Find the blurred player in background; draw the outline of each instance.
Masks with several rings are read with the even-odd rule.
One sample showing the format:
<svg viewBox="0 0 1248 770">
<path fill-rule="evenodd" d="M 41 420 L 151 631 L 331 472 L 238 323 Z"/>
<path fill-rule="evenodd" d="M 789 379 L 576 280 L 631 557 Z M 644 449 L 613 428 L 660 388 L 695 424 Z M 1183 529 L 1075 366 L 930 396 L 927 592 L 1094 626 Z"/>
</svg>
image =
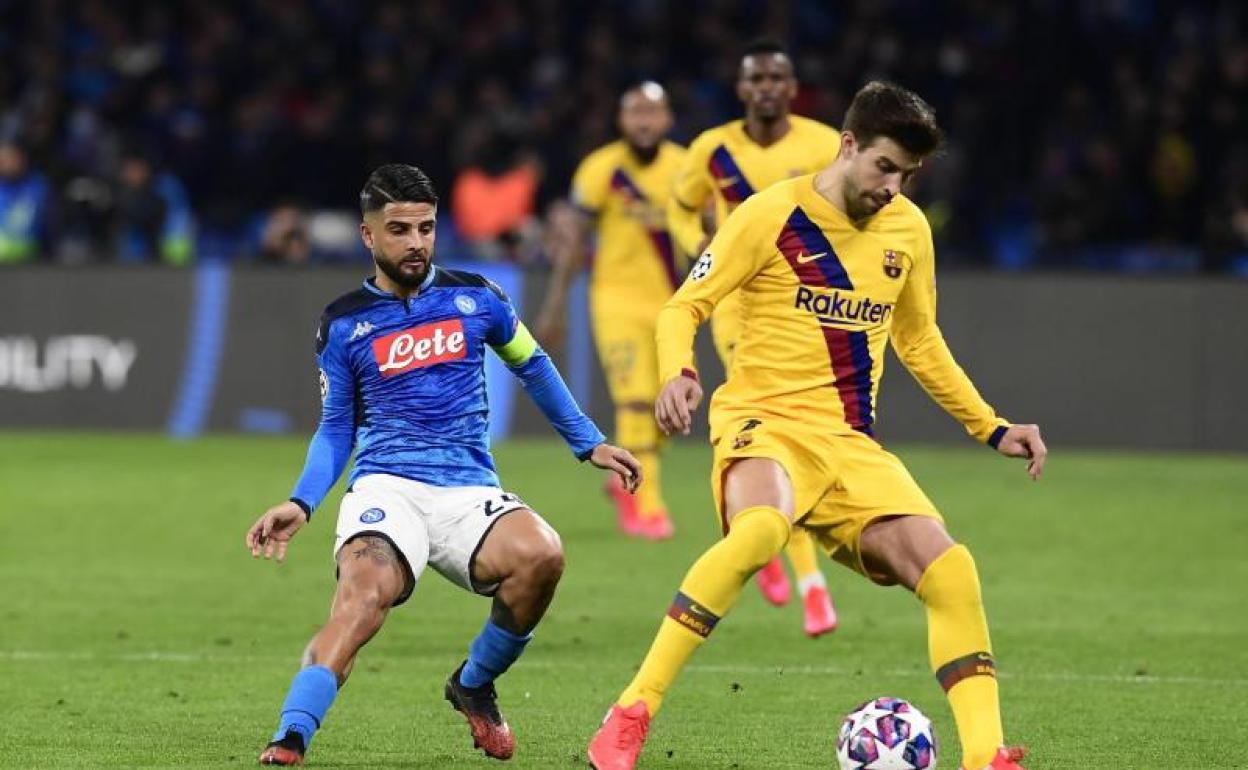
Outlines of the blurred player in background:
<svg viewBox="0 0 1248 770">
<path fill-rule="evenodd" d="M 608 480 L 608 491 L 616 506 L 619 525 L 625 533 L 655 540 L 671 537 L 674 531 L 662 493 L 659 451 L 663 439 L 653 419 L 653 404 L 659 389 L 654 325 L 659 311 L 683 278 L 686 261 L 673 246 L 664 215 L 670 189 L 684 157 L 684 148 L 664 139 L 673 122 L 667 96 L 660 84 L 648 81 L 626 91 L 619 102 L 618 124 L 622 137 L 592 152 L 581 163 L 574 176 L 571 195 L 574 206 L 552 214 L 549 243 L 555 271 L 536 327 L 540 341 L 552 347 L 563 342 L 569 286 L 586 264 L 592 235 L 596 235 L 589 290 L 593 334 L 615 408 L 615 440 L 639 459 L 647 482 L 635 497 L 625 491 L 615 476 Z"/>
<path fill-rule="evenodd" d="M 299 765 L 364 644 L 380 629 L 390 609 L 406 601 L 427 564 L 467 591 L 494 598 L 490 617 L 470 647 L 467 659 L 445 682 L 445 698 L 467 718 L 475 745 L 494 758 L 508 759 L 514 751 L 514 736 L 497 709 L 494 681 L 520 656 L 553 596 L 564 566 L 560 539 L 553 529 L 517 497 L 502 490 L 489 452 L 484 360 L 487 345 L 507 364 L 579 459 L 615 472 L 630 491 L 640 482 L 640 469 L 632 455 L 609 444 L 573 400 L 555 367 L 517 318 L 510 302 L 497 286 L 477 274 L 435 268 L 433 261 L 437 196 L 427 175 L 412 166 L 386 165 L 373 172 L 361 193 L 362 237 L 377 263 L 375 277 L 327 306 L 316 337 L 323 413 L 301 476 L 290 499 L 268 510 L 249 530 L 245 540 L 253 555 L 283 559 L 289 542 L 328 493 L 355 450 L 355 464 L 339 512 L 334 550 L 339 578 L 328 621 L 310 641 L 281 711 L 279 728 L 260 757 L 260 764 Z"/>
<path fill-rule="evenodd" d="M 703 554 L 688 572 L 642 665 L 589 745 L 589 757 L 596 770 L 632 770 L 668 686 L 738 598 L 749 577 L 782 550 L 795 523 L 810 530 L 841 563 L 882 584 L 900 583 L 915 593 L 927 610 L 930 664 L 948 699 L 957 725 L 965 770 L 1020 770 L 1021 750 L 1004 747 L 995 668 L 976 566 L 967 548 L 952 541 L 940 515 L 898 459 L 874 439 L 875 407 L 887 340 L 925 390 L 975 438 L 1007 456 L 1029 458 L 1028 471 L 1034 479 L 1041 475 L 1047 452 L 1036 425 L 1012 425 L 995 414 L 954 359 L 936 323 L 934 252 L 928 220 L 899 190 L 943 139 L 931 108 L 915 94 L 894 85 L 874 81 L 857 93 L 847 113 L 839 156 L 826 170 L 774 185 L 753 197 L 729 217 L 658 319 L 661 391 L 655 413 L 663 430 L 688 433 L 702 395 L 691 353 L 695 331 L 720 301 L 739 289 L 747 317 L 729 379 L 714 395 L 710 415 L 714 456 L 712 489 L 725 537 Z"/>
<path fill-rule="evenodd" d="M 705 131 L 693 141 L 667 207 L 669 226 L 680 247 L 691 255 L 700 255 L 715 231 L 707 229 L 705 212 L 713 200 L 714 223 L 722 223 L 731 211 L 755 193 L 787 178 L 816 172 L 833 162 L 839 147 L 839 135 L 832 127 L 789 113 L 798 88 L 791 59 L 782 44 L 762 39 L 745 48 L 738 71 L 737 93 L 745 108 L 745 117 Z M 809 535 L 799 529 L 794 532 L 786 551 L 795 573 L 803 601 L 805 632 L 813 638 L 836 629 L 837 619 L 824 578 L 818 566 L 814 544 Z M 732 369 L 735 346 L 742 333 L 743 315 L 739 296 L 734 292 L 715 307 L 712 332 L 726 374 Z M 788 603 L 791 589 L 779 556 L 756 574 L 763 596 L 776 607 Z"/>
</svg>

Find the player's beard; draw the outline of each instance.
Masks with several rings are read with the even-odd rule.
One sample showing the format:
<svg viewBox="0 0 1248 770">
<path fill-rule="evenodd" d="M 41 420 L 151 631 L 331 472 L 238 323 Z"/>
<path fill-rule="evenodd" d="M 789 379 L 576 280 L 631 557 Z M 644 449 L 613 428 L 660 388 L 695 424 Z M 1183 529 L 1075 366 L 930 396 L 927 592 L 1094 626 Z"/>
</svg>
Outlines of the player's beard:
<svg viewBox="0 0 1248 770">
<path fill-rule="evenodd" d="M 378 268 L 393 282 L 404 289 L 410 290 L 419 287 L 427 277 L 432 263 L 431 255 L 419 253 L 413 256 L 421 261 L 422 268 L 418 270 L 407 270 L 403 269 L 403 263 L 414 259 L 412 255 L 405 255 L 397 260 L 392 261 L 387 259 L 384 255 L 374 251 L 373 255 L 374 261 Z"/>
<path fill-rule="evenodd" d="M 782 99 L 776 98 L 768 100 L 761 100 L 755 104 L 754 115 L 759 122 L 770 125 L 777 123 L 786 117 L 788 113 L 788 105 L 784 103 Z"/>
<path fill-rule="evenodd" d="M 869 218 L 880 210 L 871 203 L 879 203 L 873 197 L 866 195 L 853 179 L 848 176 L 844 179 L 843 186 L 845 213 L 851 221 L 861 222 Z"/>
<path fill-rule="evenodd" d="M 628 144 L 630 150 L 637 160 L 643 164 L 648 164 L 654 160 L 657 156 L 660 142 L 656 141 L 648 146 L 641 145 L 629 140 Z"/>
</svg>

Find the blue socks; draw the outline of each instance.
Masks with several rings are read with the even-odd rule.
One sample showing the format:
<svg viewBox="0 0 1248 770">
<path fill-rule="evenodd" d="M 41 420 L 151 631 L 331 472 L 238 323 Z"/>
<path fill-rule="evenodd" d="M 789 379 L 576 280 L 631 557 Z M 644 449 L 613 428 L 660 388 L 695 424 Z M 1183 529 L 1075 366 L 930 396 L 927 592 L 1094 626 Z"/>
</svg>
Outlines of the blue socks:
<svg viewBox="0 0 1248 770">
<path fill-rule="evenodd" d="M 460 684 L 470 688 L 478 688 L 488 684 L 503 673 L 517 660 L 532 637 L 532 633 L 521 636 L 512 633 L 487 620 L 482 630 L 470 646 L 468 659 L 460 674 Z"/>
<path fill-rule="evenodd" d="M 335 674 L 325 666 L 315 665 L 301 669 L 294 677 L 289 691 L 282 708 L 280 724 L 273 738 L 274 742 L 280 740 L 292 729 L 303 737 L 305 749 L 310 745 L 312 737 L 319 727 L 336 696 L 338 688 Z"/>
<path fill-rule="evenodd" d="M 293 729 L 303 738 L 305 749 L 310 746 L 312 739 L 337 695 L 338 686 L 335 674 L 325 666 L 315 665 L 301 669 L 294 677 L 282 708 L 280 724 L 273 737 L 274 741 L 281 740 Z M 470 646 L 468 660 L 460 674 L 460 684 L 472 688 L 478 688 L 490 683 L 509 668 L 520 656 L 533 634 L 516 635 L 488 621 Z"/>
</svg>

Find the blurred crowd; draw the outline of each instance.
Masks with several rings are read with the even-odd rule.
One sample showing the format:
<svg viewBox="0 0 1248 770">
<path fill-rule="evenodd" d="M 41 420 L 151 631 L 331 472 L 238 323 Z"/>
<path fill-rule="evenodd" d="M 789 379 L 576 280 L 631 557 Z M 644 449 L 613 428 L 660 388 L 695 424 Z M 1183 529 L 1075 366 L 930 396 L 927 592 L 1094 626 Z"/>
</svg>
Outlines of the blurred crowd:
<svg viewBox="0 0 1248 770">
<path fill-rule="evenodd" d="M 1134 0 L 933 2 L 928 0 L 788 1 L 506 0 L 279 0 L 171 2 L 0 0 L 0 260 L 183 262 L 218 257 L 293 264 L 359 258 L 354 197 L 371 167 L 394 160 L 420 165 L 438 182 L 447 208 L 440 247 L 497 259 L 540 260 L 540 214 L 566 191 L 572 171 L 583 154 L 612 137 L 616 99 L 623 86 L 647 77 L 663 81 L 673 97 L 677 141 L 741 114 L 732 87 L 740 49 L 763 34 L 790 44 L 802 90 L 794 111 L 837 124 L 854 90 L 869 78 L 893 78 L 930 100 L 951 138 L 947 152 L 921 173 L 913 194 L 929 212 L 944 261 L 1010 267 L 1093 267 L 1111 269 L 1248 270 L 1248 10 L 1243 3 Z"/>
</svg>

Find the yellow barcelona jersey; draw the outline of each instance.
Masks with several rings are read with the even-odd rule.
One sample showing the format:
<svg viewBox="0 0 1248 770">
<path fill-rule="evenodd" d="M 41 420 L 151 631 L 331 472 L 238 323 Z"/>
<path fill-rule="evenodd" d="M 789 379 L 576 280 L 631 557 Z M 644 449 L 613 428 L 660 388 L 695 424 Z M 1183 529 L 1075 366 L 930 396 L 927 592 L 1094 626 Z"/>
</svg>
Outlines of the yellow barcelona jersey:
<svg viewBox="0 0 1248 770">
<path fill-rule="evenodd" d="M 597 244 L 591 274 L 591 292 L 621 295 L 622 302 L 632 298 L 652 298 L 657 305 L 671 295 L 683 275 L 683 258 L 674 245 L 666 223 L 665 209 L 673 178 L 681 166 L 685 152 L 684 148 L 672 142 L 663 141 L 655 158 L 649 164 L 642 164 L 623 140 L 600 147 L 583 160 L 573 178 L 573 202 L 596 219 Z"/>
<path fill-rule="evenodd" d="M 933 246 L 927 218 L 912 201 L 900 195 L 859 228 L 814 189 L 814 174 L 779 183 L 751 197 L 731 215 L 693 267 L 688 278 L 659 314 L 657 334 L 662 382 L 694 367 L 691 349 L 695 330 L 720 300 L 739 289 L 743 330 L 731 375 L 713 398 L 711 410 L 747 411 L 797 420 L 816 429 L 840 434 L 852 430 L 872 435 L 886 342 L 890 338 L 898 356 L 929 394 L 976 438 L 986 442 L 998 427 L 1007 425 L 984 400 L 952 356 L 937 325 Z"/>
<path fill-rule="evenodd" d="M 688 254 L 695 254 L 699 243 L 705 237 L 701 217 L 706 200 L 713 198 L 717 222 L 722 224 L 734 208 L 755 193 L 783 180 L 821 170 L 834 160 L 839 150 L 839 133 L 830 126 L 799 116 L 789 116 L 791 129 L 782 139 L 766 147 L 759 145 L 746 133 L 744 120 L 736 120 L 708 130 L 699 135 L 690 146 L 683 168 L 676 179 L 668 209 L 669 226 L 680 247 Z"/>
</svg>

